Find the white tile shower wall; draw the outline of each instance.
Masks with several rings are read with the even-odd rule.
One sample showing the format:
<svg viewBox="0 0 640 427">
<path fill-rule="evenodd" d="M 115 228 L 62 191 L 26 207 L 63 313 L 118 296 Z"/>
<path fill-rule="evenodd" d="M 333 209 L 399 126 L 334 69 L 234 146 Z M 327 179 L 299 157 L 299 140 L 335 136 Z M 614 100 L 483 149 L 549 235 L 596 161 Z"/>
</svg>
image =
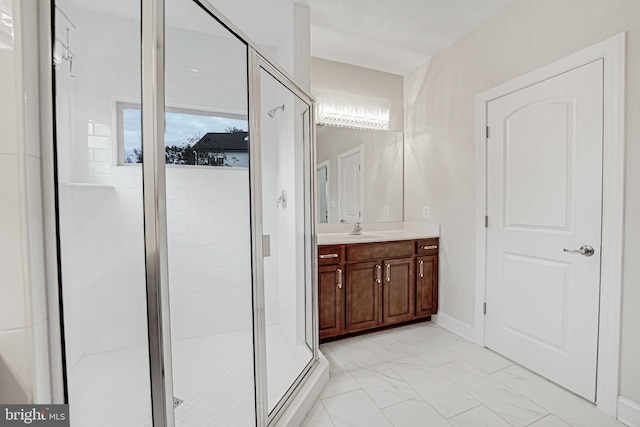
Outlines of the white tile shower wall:
<svg viewBox="0 0 640 427">
<path fill-rule="evenodd" d="M 61 203 L 71 203 L 73 216 L 63 214 L 64 255 L 65 312 L 70 316 L 66 332 L 72 336 L 81 336 L 82 346 L 78 347 L 79 340 L 68 339 L 68 353 L 71 367 L 82 355 L 133 347 L 146 342 L 142 192 L 139 166 L 117 168 L 121 175 L 101 178 L 107 181 L 113 181 L 113 185 L 66 185 L 61 192 Z M 182 167 L 167 167 L 167 207 L 172 330 L 174 340 L 251 328 L 251 316 L 247 309 L 251 296 L 251 282 L 248 173 L 246 169 Z"/>
<path fill-rule="evenodd" d="M 63 185 L 60 190 L 63 296 L 65 305 L 68 363 L 71 368 L 83 355 L 141 345 L 146 342 L 145 286 L 141 179 L 139 175 L 137 180 L 132 180 L 129 187 L 122 185 L 115 186 L 83 184 Z"/>
<path fill-rule="evenodd" d="M 0 329 L 7 330 L 26 327 L 24 276 L 22 265 L 22 251 L 23 243 L 21 239 L 20 205 L 21 197 L 19 182 L 19 174 L 18 155 L 0 155 L 0 200 L 4 201 L 0 211 L 0 240 L 3 244 L 0 248 L 0 266 L 3 272 L 2 287 L 3 296 L 0 302 Z"/>
<path fill-rule="evenodd" d="M 249 185 L 248 170 L 243 168 L 223 168 L 176 166 L 167 168 L 167 207 L 169 258 L 169 275 L 171 294 L 172 339 L 177 340 L 252 328 L 251 303 L 252 298 L 251 281 L 251 263 Z"/>
</svg>

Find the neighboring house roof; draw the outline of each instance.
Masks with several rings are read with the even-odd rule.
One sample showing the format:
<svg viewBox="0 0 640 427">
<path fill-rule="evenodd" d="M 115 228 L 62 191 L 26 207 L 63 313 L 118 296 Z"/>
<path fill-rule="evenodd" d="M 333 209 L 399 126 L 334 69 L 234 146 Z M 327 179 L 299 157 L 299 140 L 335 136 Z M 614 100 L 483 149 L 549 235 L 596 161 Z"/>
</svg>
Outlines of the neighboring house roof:
<svg viewBox="0 0 640 427">
<path fill-rule="evenodd" d="M 248 152 L 248 132 L 238 132 L 228 133 L 226 132 L 222 133 L 210 132 L 203 136 L 193 147 L 194 150 L 199 151 L 227 151 Z"/>
</svg>

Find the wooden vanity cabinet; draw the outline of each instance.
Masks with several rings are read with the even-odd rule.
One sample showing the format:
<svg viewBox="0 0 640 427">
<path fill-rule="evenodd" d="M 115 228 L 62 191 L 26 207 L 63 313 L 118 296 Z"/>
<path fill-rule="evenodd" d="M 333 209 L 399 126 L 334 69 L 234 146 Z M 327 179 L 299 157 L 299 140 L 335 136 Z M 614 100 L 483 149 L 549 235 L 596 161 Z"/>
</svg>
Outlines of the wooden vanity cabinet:
<svg viewBox="0 0 640 427">
<path fill-rule="evenodd" d="M 325 338 L 340 335 L 346 332 L 345 327 L 345 295 L 344 272 L 340 265 L 330 265 L 328 266 L 319 266 L 318 271 L 318 300 L 319 332 L 320 338 Z"/>
<path fill-rule="evenodd" d="M 438 291 L 438 259 L 437 255 L 431 255 L 429 256 L 421 256 L 416 259 L 416 317 L 426 317 L 437 313 Z"/>
<path fill-rule="evenodd" d="M 319 246 L 319 272 L 318 283 L 320 339 L 376 329 L 386 326 L 405 323 L 427 318 L 437 312 L 437 269 L 438 239 L 429 239 Z"/>
<path fill-rule="evenodd" d="M 379 280 L 381 265 L 377 262 L 359 262 L 361 263 L 350 264 L 346 266 L 346 285 L 347 289 L 346 304 L 346 331 L 351 332 L 374 328 L 382 324 L 381 301 L 381 284 Z"/>
<path fill-rule="evenodd" d="M 320 339 L 341 335 L 346 333 L 345 324 L 345 274 L 343 262 L 343 257 L 344 247 L 340 245 L 318 246 L 318 301 L 319 333 Z"/>
<path fill-rule="evenodd" d="M 383 286 L 383 324 L 390 324 L 404 322 L 412 320 L 415 316 L 415 299 L 416 283 L 415 281 L 414 258 L 400 258 L 402 259 L 386 260 L 383 264 L 384 277 Z"/>
</svg>

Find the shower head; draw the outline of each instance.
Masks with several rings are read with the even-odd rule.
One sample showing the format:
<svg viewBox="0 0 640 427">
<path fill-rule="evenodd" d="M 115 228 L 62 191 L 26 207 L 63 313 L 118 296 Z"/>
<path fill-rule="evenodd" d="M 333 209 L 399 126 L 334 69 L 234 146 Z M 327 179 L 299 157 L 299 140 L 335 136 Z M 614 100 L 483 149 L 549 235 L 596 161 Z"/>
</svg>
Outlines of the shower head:
<svg viewBox="0 0 640 427">
<path fill-rule="evenodd" d="M 268 111 L 267 110 L 267 115 L 272 118 L 274 118 L 278 110 L 283 111 L 284 111 L 285 107 L 285 105 L 283 104 L 281 105 L 276 107 Z"/>
</svg>

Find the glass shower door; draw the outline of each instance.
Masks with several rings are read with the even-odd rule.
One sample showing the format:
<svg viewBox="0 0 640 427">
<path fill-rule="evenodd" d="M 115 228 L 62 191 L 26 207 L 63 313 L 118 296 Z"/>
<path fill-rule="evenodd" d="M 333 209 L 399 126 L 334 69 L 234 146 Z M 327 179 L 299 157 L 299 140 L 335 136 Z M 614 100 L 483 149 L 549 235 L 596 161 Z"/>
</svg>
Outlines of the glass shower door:
<svg viewBox="0 0 640 427">
<path fill-rule="evenodd" d="M 59 256 L 61 305 L 64 323 L 64 356 L 66 388 L 72 427 L 109 425 L 128 426 L 152 426 L 152 417 L 145 272 L 145 251 L 142 171 L 140 165 L 126 165 L 123 161 L 127 144 L 140 144 L 141 62 L 140 28 L 141 24 L 141 1 L 132 1 L 109 4 L 63 0 L 56 0 L 52 5 L 55 30 L 53 56 L 55 67 L 55 112 Z M 114 108 L 121 103 L 137 107 L 137 116 L 123 117 Z"/>
<path fill-rule="evenodd" d="M 176 406 L 174 411 L 176 427 L 232 426 L 247 427 L 256 425 L 254 390 L 251 253 L 247 76 L 247 45 L 217 21 L 199 4 L 190 0 L 165 0 L 165 125 L 168 256 L 173 384 Z"/>
<path fill-rule="evenodd" d="M 313 239 L 313 107 L 309 96 L 265 60 L 208 3 L 195 0 L 145 0 L 113 4 L 56 0 L 54 41 L 57 190 L 65 363 L 64 381 L 74 427 L 103 425 L 177 427 L 230 425 L 235 427 L 275 425 L 317 361 L 314 284 L 315 243 Z"/>
<path fill-rule="evenodd" d="M 310 196 L 312 192 L 310 173 L 311 106 L 296 95 L 295 88 L 286 87 L 277 77 L 278 73 L 264 64 L 260 68 L 259 82 L 260 88 L 260 141 L 262 185 L 262 239 L 264 278 L 264 286 L 267 412 L 273 416 L 277 411 L 280 402 L 296 385 L 314 359 L 313 338 L 313 301 L 311 285 L 311 266 L 307 259 L 312 259 Z"/>
</svg>

